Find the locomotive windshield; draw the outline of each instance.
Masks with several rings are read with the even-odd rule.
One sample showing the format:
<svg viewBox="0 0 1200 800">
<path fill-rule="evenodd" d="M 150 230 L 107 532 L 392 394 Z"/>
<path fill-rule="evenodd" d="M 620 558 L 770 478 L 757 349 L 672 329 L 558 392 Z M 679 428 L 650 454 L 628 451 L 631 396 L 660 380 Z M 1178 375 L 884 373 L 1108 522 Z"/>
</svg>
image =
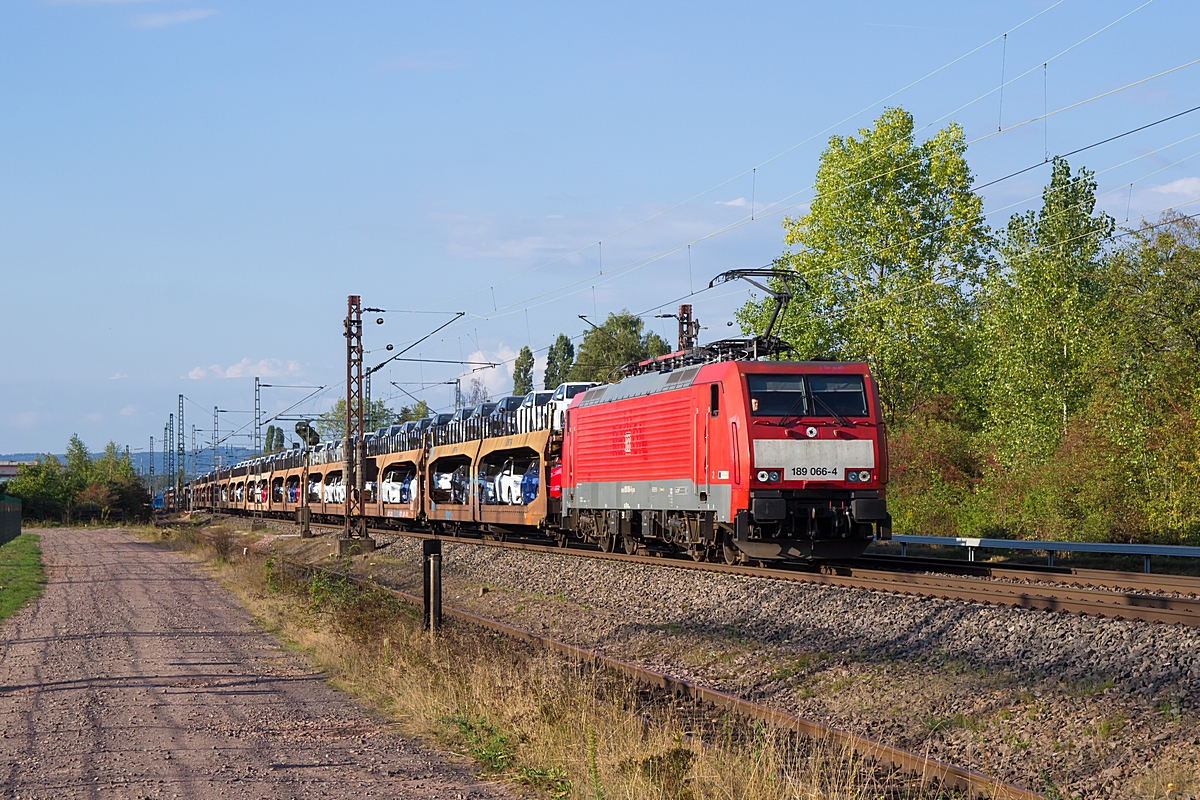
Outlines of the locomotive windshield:
<svg viewBox="0 0 1200 800">
<path fill-rule="evenodd" d="M 808 416 L 809 399 L 803 375 L 765 374 L 748 374 L 747 378 L 752 414 L 756 416 Z"/>
<path fill-rule="evenodd" d="M 795 417 L 806 416 L 829 417 L 864 417 L 868 415 L 864 383 L 862 375 L 828 375 L 748 374 L 747 379 L 752 416 Z"/>
<path fill-rule="evenodd" d="M 807 377 L 808 386 L 814 401 L 814 415 L 822 416 L 866 417 L 868 413 L 863 378 L 859 375 L 811 375 Z"/>
</svg>

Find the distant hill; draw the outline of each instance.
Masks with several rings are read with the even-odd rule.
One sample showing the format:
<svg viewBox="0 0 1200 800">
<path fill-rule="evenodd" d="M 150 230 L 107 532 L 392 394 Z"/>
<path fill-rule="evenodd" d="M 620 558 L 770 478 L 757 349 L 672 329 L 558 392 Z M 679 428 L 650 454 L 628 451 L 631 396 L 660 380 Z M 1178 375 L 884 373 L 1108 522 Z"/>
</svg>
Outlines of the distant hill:
<svg viewBox="0 0 1200 800">
<path fill-rule="evenodd" d="M 40 453 L 16 453 L 12 454 L 0 454 L 0 461 L 34 461 L 43 454 Z M 57 454 L 57 456 L 61 461 L 65 456 L 61 454 Z"/>
<path fill-rule="evenodd" d="M 223 450 L 221 456 L 223 465 L 232 464 L 249 457 L 252 453 L 250 449 L 238 448 L 233 448 L 227 452 Z M 150 456 L 144 452 L 131 452 L 131 459 L 135 468 L 141 473 L 148 473 Z M 0 461 L 35 461 L 44 454 L 33 452 L 24 453 L 0 454 Z M 201 472 L 211 469 L 212 459 L 212 454 L 210 450 L 204 450 L 199 455 L 199 466 Z M 156 473 L 162 473 L 162 453 L 160 449 L 154 453 L 154 468 Z M 188 473 L 194 472 L 192 465 L 192 455 L 188 453 Z M 61 461 L 65 460 L 65 454 L 54 454 Z M 98 454 L 93 452 L 93 456 Z"/>
</svg>

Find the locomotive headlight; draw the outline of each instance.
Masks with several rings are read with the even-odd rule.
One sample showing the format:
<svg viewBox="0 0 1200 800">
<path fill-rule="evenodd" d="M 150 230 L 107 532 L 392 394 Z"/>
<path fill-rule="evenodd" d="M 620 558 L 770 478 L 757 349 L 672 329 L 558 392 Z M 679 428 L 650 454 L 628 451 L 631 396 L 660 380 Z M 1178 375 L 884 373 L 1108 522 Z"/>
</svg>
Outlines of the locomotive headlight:
<svg viewBox="0 0 1200 800">
<path fill-rule="evenodd" d="M 846 473 L 846 477 L 849 482 L 857 482 L 859 478 L 857 472 L 848 470 Z"/>
<path fill-rule="evenodd" d="M 769 473 L 769 482 L 777 482 L 781 480 L 781 472 L 778 470 L 770 470 Z"/>
<path fill-rule="evenodd" d="M 765 483 L 770 481 L 770 473 L 766 470 L 759 470 L 756 477 L 759 482 Z"/>
<path fill-rule="evenodd" d="M 871 477 L 870 471 L 866 470 L 862 470 L 857 473 L 859 482 L 866 482 L 870 481 Z"/>
</svg>

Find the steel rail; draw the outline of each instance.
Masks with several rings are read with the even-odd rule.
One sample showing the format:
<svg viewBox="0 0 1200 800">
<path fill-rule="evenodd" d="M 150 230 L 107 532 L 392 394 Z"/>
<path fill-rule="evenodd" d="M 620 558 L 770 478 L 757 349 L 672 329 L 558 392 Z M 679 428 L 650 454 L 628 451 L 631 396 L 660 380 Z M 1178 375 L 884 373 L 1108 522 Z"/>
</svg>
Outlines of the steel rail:
<svg viewBox="0 0 1200 800">
<path fill-rule="evenodd" d="M 779 729 L 789 730 L 819 742 L 826 741 L 849 750 L 861 758 L 889 765 L 907 778 L 920 780 L 922 785 L 934 781 L 943 786 L 967 792 L 970 796 L 992 800 L 1045 800 L 1044 795 L 920 754 L 894 747 L 860 735 L 851 733 L 666 674 L 546 637 L 458 609 L 442 605 L 443 614 L 474 626 L 537 645 L 584 663 L 589 663 L 624 675 L 642 684 L 667 691 L 753 720 L 759 720 Z M 296 568 L 347 577 L 357 584 L 378 588 L 420 608 L 425 603 L 422 598 L 360 576 L 349 576 L 328 568 L 278 556 L 278 560 Z"/>
<path fill-rule="evenodd" d="M 830 566 L 826 572 L 722 564 L 659 556 L 632 555 L 510 541 L 440 536 L 430 533 L 379 528 L 371 530 L 384 534 L 567 555 L 639 564 L 646 564 L 821 585 L 1018 608 L 1200 627 L 1200 599 L 1169 597 L 1139 593 L 1067 586 L 1055 587 L 1032 585 L 990 579 L 866 569 L 848 566 Z M 1046 575 L 1039 572 L 1037 580 L 1046 581 Z"/>
</svg>

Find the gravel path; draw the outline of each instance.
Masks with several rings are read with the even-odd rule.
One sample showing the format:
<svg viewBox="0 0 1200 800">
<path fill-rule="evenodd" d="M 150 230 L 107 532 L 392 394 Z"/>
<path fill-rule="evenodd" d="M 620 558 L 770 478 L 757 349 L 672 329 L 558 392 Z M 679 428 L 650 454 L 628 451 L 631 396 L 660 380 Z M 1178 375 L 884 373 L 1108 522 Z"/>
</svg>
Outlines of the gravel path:
<svg viewBox="0 0 1200 800">
<path fill-rule="evenodd" d="M 47 530 L 40 534 L 49 583 L 41 599 L 7 622 L 0 633 L 0 727 L 4 740 L 0 768 L 0 796 L 24 798 L 372 798 L 510 798 L 504 788 L 481 783 L 463 766 L 451 764 L 390 731 L 385 720 L 364 711 L 256 627 L 234 598 L 185 557 L 110 531 Z"/>
<path fill-rule="evenodd" d="M 1164 797 L 1173 782 L 1172 798 L 1200 797 L 1200 629 L 1062 615 L 688 570 L 617 563 L 578 557 L 446 543 L 444 559 L 446 603 L 867 735 L 1041 789 L 1043 771 L 1068 797 Z M 396 586 L 420 593 L 420 541 L 380 535 L 385 548 L 356 561 L 359 567 Z M 288 544 L 295 554 L 316 559 L 329 554 L 329 541 Z"/>
</svg>

